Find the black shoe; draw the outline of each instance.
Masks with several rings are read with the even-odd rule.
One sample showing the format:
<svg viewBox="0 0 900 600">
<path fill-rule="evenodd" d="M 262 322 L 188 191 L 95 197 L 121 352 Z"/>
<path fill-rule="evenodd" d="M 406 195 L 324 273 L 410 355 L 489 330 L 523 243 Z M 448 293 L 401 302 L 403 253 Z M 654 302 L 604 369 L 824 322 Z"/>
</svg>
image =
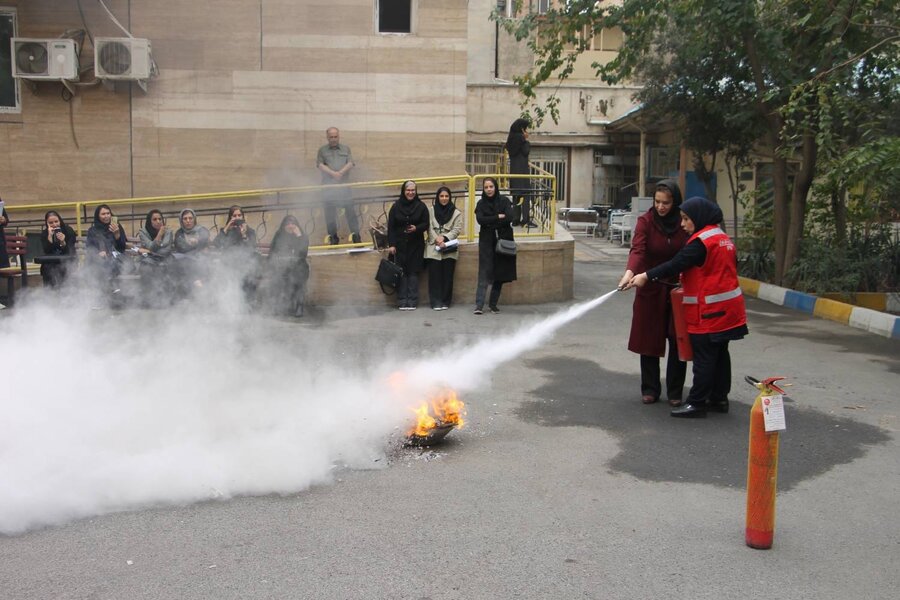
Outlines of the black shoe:
<svg viewBox="0 0 900 600">
<path fill-rule="evenodd" d="M 692 404 L 688 403 L 671 411 L 671 416 L 678 418 L 705 418 L 707 415 L 707 408 L 705 404 Z"/>
<path fill-rule="evenodd" d="M 722 413 L 729 413 L 729 403 L 728 399 L 723 401 L 715 402 L 711 402 L 709 405 L 709 410 L 713 412 Z"/>
<path fill-rule="evenodd" d="M 482 315 L 483 313 L 483 309 L 480 307 L 476 307 L 473 312 L 473 314 L 478 315 Z"/>
<path fill-rule="evenodd" d="M 492 314 L 499 314 L 500 312 L 499 308 L 497 306 L 493 305 L 494 306 L 489 306 L 489 309 Z"/>
<path fill-rule="evenodd" d="M 359 243 L 361 242 L 361 238 L 359 233 L 353 232 L 350 237 L 350 242 L 353 243 Z"/>
<path fill-rule="evenodd" d="M 341 242 L 340 241 L 338 236 L 329 236 L 329 244 L 332 245 L 337 245 Z"/>
<path fill-rule="evenodd" d="M 537 228 L 540 226 L 531 220 L 524 225 L 527 228 Z"/>
</svg>

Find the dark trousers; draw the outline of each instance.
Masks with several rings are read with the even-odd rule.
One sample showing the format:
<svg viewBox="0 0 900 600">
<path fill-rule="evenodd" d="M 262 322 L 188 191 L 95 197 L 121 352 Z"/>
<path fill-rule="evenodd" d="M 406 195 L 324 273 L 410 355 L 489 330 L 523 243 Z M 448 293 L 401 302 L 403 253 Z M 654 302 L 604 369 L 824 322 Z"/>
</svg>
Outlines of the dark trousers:
<svg viewBox="0 0 900 600">
<path fill-rule="evenodd" d="M 351 192 L 345 188 L 339 189 L 327 189 L 325 192 L 324 213 L 327 231 L 332 238 L 337 238 L 338 229 L 337 222 L 337 210 L 343 207 L 347 221 L 347 224 L 351 234 L 359 234 L 359 224 L 356 209 L 352 202 Z"/>
<path fill-rule="evenodd" d="M 414 272 L 404 273 L 397 288 L 397 294 L 400 307 L 408 306 L 412 307 L 416 307 L 418 303 L 418 288 L 419 290 L 418 274 Z"/>
<path fill-rule="evenodd" d="M 479 278 L 476 290 L 476 306 L 483 309 L 486 290 L 488 284 L 491 283 L 491 289 L 489 300 L 489 306 L 496 306 L 499 300 L 503 284 L 503 282 L 492 281 L 492 283 L 485 278 Z"/>
<path fill-rule="evenodd" d="M 717 403 L 727 400 L 731 385 L 731 363 L 728 348 L 728 341 L 712 342 L 710 334 L 689 334 L 693 350 L 693 383 L 686 402 L 692 404 Z"/>
<path fill-rule="evenodd" d="M 453 290 L 453 280 L 456 263 L 456 259 L 445 259 L 441 260 L 428 260 L 428 283 L 430 306 L 434 308 L 451 305 Z"/>
<path fill-rule="evenodd" d="M 686 376 L 686 363 L 679 360 L 676 342 L 675 338 L 669 338 L 666 374 L 666 380 L 667 400 L 681 400 L 683 396 L 683 388 Z M 642 395 L 649 395 L 659 399 L 661 395 L 660 368 L 660 357 L 640 355 L 641 375 L 641 389 Z"/>
</svg>

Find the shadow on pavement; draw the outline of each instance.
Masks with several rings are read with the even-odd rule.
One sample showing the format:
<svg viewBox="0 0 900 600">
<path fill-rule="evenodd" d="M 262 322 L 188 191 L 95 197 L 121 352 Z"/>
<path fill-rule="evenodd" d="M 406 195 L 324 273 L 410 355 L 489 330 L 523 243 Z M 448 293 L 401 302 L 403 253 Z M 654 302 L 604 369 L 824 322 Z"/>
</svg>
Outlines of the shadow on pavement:
<svg viewBox="0 0 900 600">
<path fill-rule="evenodd" d="M 749 385 L 732 389 L 730 414 L 709 414 L 707 419 L 684 420 L 671 418 L 665 398 L 653 406 L 640 403 L 638 376 L 609 372 L 591 361 L 566 357 L 552 357 L 528 362 L 529 366 L 547 372 L 550 379 L 530 393 L 537 399 L 524 402 L 516 411 L 520 419 L 548 427 L 598 427 L 617 437 L 622 450 L 607 463 L 611 470 L 630 474 L 643 480 L 702 483 L 725 487 L 744 487 L 746 480 L 750 404 L 757 394 Z M 889 434 L 873 426 L 788 404 L 786 408 L 787 431 L 781 434 L 778 485 L 779 490 L 785 491 L 805 480 L 821 475 L 837 465 L 848 463 L 865 455 L 866 447 L 890 441 Z"/>
</svg>

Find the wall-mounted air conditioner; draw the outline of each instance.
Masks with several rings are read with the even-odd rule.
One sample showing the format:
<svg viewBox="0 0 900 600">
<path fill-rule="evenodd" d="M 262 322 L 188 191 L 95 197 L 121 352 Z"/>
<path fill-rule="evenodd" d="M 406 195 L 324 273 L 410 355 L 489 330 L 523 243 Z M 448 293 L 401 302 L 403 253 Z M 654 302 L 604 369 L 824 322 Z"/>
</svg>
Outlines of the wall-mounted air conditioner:
<svg viewBox="0 0 900 600">
<path fill-rule="evenodd" d="M 145 80 L 149 78 L 152 70 L 151 45 L 149 40 L 140 38 L 105 38 L 99 37 L 94 39 L 94 55 L 96 76 L 101 79 L 124 80 Z"/>
<path fill-rule="evenodd" d="M 13 37 L 12 42 L 12 76 L 18 78 L 36 80 L 78 80 L 78 71 L 77 46 L 74 40 L 65 38 L 53 39 L 38 39 Z"/>
</svg>

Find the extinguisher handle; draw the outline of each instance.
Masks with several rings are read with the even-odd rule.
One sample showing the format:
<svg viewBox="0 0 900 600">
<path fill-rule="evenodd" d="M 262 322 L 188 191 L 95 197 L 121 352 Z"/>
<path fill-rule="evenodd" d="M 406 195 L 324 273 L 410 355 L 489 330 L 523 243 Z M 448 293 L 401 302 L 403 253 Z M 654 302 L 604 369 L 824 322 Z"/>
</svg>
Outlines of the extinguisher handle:
<svg viewBox="0 0 900 600">
<path fill-rule="evenodd" d="M 777 381 L 785 380 L 783 376 L 767 378 L 761 381 L 749 375 L 745 377 L 745 381 L 751 385 L 761 390 L 765 388 L 770 388 L 782 394 L 787 393 L 774 383 Z"/>
</svg>

